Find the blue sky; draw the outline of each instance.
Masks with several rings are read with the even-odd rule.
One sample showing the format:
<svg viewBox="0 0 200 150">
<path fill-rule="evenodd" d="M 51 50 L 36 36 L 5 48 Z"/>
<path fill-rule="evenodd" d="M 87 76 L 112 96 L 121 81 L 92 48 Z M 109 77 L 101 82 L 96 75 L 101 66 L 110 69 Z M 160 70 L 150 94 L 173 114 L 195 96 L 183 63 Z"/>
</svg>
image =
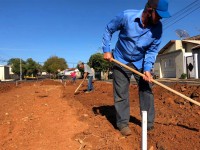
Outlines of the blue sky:
<svg viewBox="0 0 200 150">
<path fill-rule="evenodd" d="M 90 56 L 98 51 L 98 50 L 102 45 L 102 37 L 106 24 L 118 13 L 126 9 L 143 9 L 146 2 L 146 0 L 0 0 L 0 64 L 5 64 L 4 60 L 8 60 L 11 58 L 21 58 L 24 60 L 31 58 L 37 62 L 42 63 L 52 56 L 57 56 L 65 59 L 70 67 L 76 67 L 76 63 L 80 60 L 86 62 L 88 62 Z M 179 11 L 191 3 L 197 1 L 195 6 L 196 10 L 188 15 L 182 17 L 183 19 L 173 24 L 174 20 L 179 18 L 181 14 L 169 20 L 162 20 L 167 22 L 163 32 L 163 39 L 160 48 L 166 44 L 170 40 L 181 39 L 176 35 L 175 30 L 179 29 L 186 30 L 190 36 L 194 36 L 200 34 L 200 20 L 198 14 L 200 14 L 200 2 L 197 0 L 169 0 L 169 10 L 172 16 Z M 113 36 L 111 47 L 114 48 L 117 37 L 117 32 Z M 194 7 L 190 9 L 195 9 Z"/>
</svg>

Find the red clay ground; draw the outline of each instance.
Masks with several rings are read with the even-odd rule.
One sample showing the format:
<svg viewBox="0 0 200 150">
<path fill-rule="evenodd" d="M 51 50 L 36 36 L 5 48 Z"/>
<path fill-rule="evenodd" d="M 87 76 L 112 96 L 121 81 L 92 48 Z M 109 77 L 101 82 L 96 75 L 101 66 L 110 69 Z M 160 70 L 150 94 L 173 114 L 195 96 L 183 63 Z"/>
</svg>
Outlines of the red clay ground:
<svg viewBox="0 0 200 150">
<path fill-rule="evenodd" d="M 17 84 L 0 83 L 0 150 L 82 150 L 141 150 L 141 120 L 138 101 L 137 86 L 133 84 L 130 85 L 131 112 L 130 127 L 133 134 L 126 138 L 121 136 L 115 125 L 115 112 L 113 104 L 112 84 L 107 82 L 94 81 L 95 91 L 86 95 L 83 91 L 86 89 L 86 82 L 81 87 L 77 95 L 73 93 L 80 83 L 80 80 L 74 85 L 67 81 L 64 85 L 57 81 L 45 80 L 44 81 L 30 82 Z M 155 150 L 200 150 L 200 107 L 189 102 L 156 85 L 153 86 L 155 101 L 156 114 L 155 125 L 155 129 L 148 133 L 148 149 Z M 200 85 L 178 84 L 170 84 L 170 87 L 199 102 L 200 102 Z"/>
</svg>

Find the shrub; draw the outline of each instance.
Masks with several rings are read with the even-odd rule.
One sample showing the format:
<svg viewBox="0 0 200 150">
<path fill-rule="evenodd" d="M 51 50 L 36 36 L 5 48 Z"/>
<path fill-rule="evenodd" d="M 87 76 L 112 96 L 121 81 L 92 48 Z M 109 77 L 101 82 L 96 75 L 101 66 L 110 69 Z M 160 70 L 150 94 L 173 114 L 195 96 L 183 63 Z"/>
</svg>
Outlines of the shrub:
<svg viewBox="0 0 200 150">
<path fill-rule="evenodd" d="M 187 78 L 187 74 L 183 73 L 182 72 L 180 79 L 186 79 Z"/>
</svg>

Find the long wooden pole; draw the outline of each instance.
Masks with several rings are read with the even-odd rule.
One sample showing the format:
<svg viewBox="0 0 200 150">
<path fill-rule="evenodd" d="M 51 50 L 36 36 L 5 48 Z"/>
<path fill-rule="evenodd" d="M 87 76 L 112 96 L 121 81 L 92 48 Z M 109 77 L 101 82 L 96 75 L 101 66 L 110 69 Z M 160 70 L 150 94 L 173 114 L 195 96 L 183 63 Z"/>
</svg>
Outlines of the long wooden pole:
<svg viewBox="0 0 200 150">
<path fill-rule="evenodd" d="M 76 93 L 79 89 L 85 80 L 84 78 L 77 88 L 74 93 L 75 95 Z"/>
<path fill-rule="evenodd" d="M 200 106 L 200 103 L 186 96 L 181 93 L 179 93 L 179 92 L 174 90 L 167 86 L 153 79 L 151 81 L 156 84 L 170 91 L 175 94 L 180 96 L 181 97 L 199 106 Z M 127 69 L 135 73 L 136 74 L 137 74 L 143 77 L 145 75 L 132 68 L 114 59 L 110 60 L 112 61 L 121 66 L 122 66 Z"/>
</svg>

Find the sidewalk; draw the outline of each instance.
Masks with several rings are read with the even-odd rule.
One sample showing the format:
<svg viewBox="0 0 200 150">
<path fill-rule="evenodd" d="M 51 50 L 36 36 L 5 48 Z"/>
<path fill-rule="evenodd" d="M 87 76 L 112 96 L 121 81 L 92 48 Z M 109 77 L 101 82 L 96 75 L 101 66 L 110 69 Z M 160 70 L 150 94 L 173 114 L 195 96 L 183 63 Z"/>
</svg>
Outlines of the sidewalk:
<svg viewBox="0 0 200 150">
<path fill-rule="evenodd" d="M 153 79 L 161 83 L 165 84 L 176 83 L 185 84 L 200 85 L 200 79 L 185 79 L 171 78 L 161 78 L 157 79 Z M 134 78 L 131 78 L 131 82 L 135 84 L 136 84 L 136 82 Z"/>
<path fill-rule="evenodd" d="M 157 79 L 153 79 L 161 83 L 165 84 L 176 83 L 185 84 L 200 85 L 200 79 L 185 79 L 171 78 L 161 78 Z M 131 78 L 131 83 L 136 84 L 135 78 Z M 106 82 L 112 83 L 112 79 L 108 79 L 110 80 L 106 80 Z"/>
<path fill-rule="evenodd" d="M 156 81 L 164 83 L 180 83 L 187 84 L 185 83 L 189 84 L 193 84 L 200 85 L 200 79 L 185 79 L 171 78 L 159 78 L 161 79 L 156 79 Z"/>
</svg>

